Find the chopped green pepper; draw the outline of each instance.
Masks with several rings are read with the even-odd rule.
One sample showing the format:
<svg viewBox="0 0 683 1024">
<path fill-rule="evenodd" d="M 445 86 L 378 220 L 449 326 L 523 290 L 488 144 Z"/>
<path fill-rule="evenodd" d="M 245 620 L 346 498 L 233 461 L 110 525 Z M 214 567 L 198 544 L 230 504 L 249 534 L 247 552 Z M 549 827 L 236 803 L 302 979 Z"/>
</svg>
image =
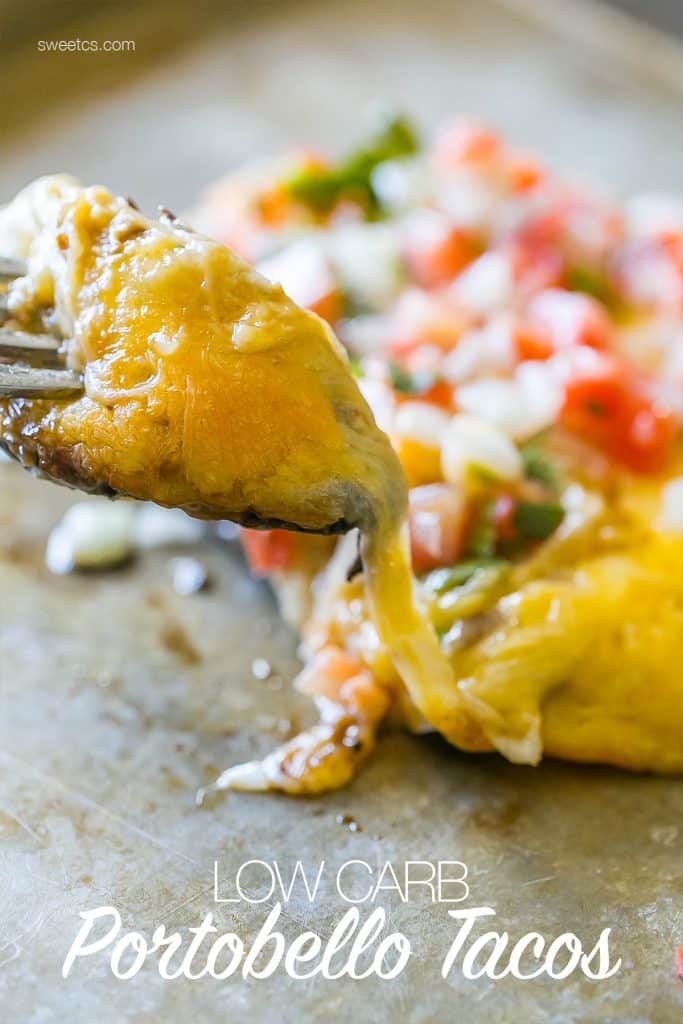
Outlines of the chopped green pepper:
<svg viewBox="0 0 683 1024">
<path fill-rule="evenodd" d="M 492 558 L 469 559 L 450 567 L 434 570 L 424 579 L 424 585 L 433 592 L 440 595 L 467 583 L 478 573 L 485 571 L 489 574 L 489 579 L 497 578 L 507 571 L 510 563 L 502 559 Z"/>
<path fill-rule="evenodd" d="M 567 287 L 571 290 L 581 292 L 590 296 L 609 306 L 613 299 L 612 289 L 606 276 L 602 273 L 586 267 L 577 266 L 569 269 L 566 276 Z"/>
<path fill-rule="evenodd" d="M 470 530 L 467 548 L 467 555 L 477 559 L 486 558 L 491 558 L 495 555 L 496 539 L 496 528 L 494 518 L 495 502 L 491 498 L 482 504 L 475 515 Z"/>
<path fill-rule="evenodd" d="M 399 364 L 392 362 L 389 367 L 390 382 L 395 391 L 408 395 L 419 395 L 429 390 L 438 380 L 437 375 L 429 370 L 412 372 L 408 371 Z"/>
<path fill-rule="evenodd" d="M 304 170 L 293 177 L 286 185 L 291 195 L 322 213 L 327 212 L 343 197 L 356 199 L 364 205 L 371 216 L 381 214 L 381 205 L 372 185 L 371 176 L 376 166 L 385 161 L 411 155 L 418 150 L 418 140 L 409 122 L 401 116 L 392 116 L 385 120 L 375 138 L 366 146 L 361 148 L 339 163 L 336 167 Z"/>
<path fill-rule="evenodd" d="M 520 533 L 525 537 L 536 540 L 543 540 L 550 536 L 560 524 L 564 518 L 564 509 L 560 504 L 554 503 L 519 501 L 515 507 L 514 516 L 514 524 Z"/>
<path fill-rule="evenodd" d="M 519 450 L 523 461 L 524 473 L 527 479 L 535 481 L 543 485 L 556 494 L 560 488 L 560 475 L 557 467 L 548 456 L 542 446 L 540 438 L 533 438 L 521 445 Z"/>
</svg>

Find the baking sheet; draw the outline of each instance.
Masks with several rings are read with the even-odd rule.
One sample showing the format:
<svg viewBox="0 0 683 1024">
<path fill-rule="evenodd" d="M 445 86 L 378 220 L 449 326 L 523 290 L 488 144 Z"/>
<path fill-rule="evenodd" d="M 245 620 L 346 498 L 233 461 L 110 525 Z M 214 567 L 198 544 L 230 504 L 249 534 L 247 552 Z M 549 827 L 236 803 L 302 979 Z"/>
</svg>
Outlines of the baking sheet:
<svg viewBox="0 0 683 1024">
<path fill-rule="evenodd" d="M 171 589 L 167 550 L 149 554 L 119 573 L 83 578 L 52 578 L 41 565 L 45 537 L 73 496 L 2 464 L 0 472 L 0 998 L 3 1018 L 29 1022 L 145 1022 L 252 1018 L 257 1021 L 372 1020 L 503 1022 L 678 1024 L 683 1018 L 683 984 L 674 978 L 674 950 L 683 943 L 683 788 L 680 782 L 547 762 L 537 770 L 513 767 L 496 757 L 460 755 L 438 739 L 388 735 L 352 787 L 328 797 L 305 801 L 233 795 L 199 811 L 193 793 L 224 766 L 268 751 L 283 733 L 310 719 L 310 708 L 286 686 L 297 666 L 296 639 L 279 620 L 266 587 L 249 579 L 236 552 L 212 539 L 197 552 L 210 568 L 215 587 L 208 593 L 180 599 Z M 380 97 L 404 107 L 428 127 L 454 110 L 478 114 L 556 162 L 624 189 L 681 186 L 679 50 L 607 18 L 614 33 L 576 28 L 549 24 L 548 7 L 524 3 L 347 0 L 337 4 L 174 4 L 93 13 L 63 35 L 137 40 L 135 54 L 38 55 L 34 41 L 0 61 L 3 94 L 19 98 L 0 135 L 0 195 L 7 196 L 37 173 L 64 168 L 132 194 L 145 208 L 186 206 L 206 182 L 240 161 L 301 139 L 340 149 L 360 135 L 359 118 Z M 492 906 L 514 938 L 534 929 L 551 938 L 569 930 L 593 940 L 607 926 L 623 968 L 612 982 L 591 982 L 578 975 L 561 982 L 439 978 L 439 964 L 455 930 L 443 907 L 386 899 L 392 926 L 410 934 L 415 953 L 397 981 L 292 982 L 282 972 L 265 981 L 163 980 L 151 969 L 124 983 L 113 978 L 104 957 L 84 959 L 65 981 L 59 972 L 84 910 L 112 903 L 130 929 L 188 929 L 213 910 L 217 928 L 251 935 L 270 905 L 214 904 L 214 861 L 224 874 L 251 857 L 305 862 L 460 860 L 467 863 L 473 903 Z M 332 892 L 311 905 L 297 897 L 287 904 L 283 931 L 292 936 L 307 926 L 329 936 L 341 910 Z M 266 682 L 252 678 L 251 662 L 265 656 L 275 672 Z"/>
</svg>

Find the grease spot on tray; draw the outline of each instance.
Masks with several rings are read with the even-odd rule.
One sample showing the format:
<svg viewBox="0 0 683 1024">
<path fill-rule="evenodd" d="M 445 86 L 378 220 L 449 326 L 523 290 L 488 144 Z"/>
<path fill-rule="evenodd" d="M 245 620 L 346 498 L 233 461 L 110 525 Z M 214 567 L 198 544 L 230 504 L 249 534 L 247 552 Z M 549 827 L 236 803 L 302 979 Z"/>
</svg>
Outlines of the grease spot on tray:
<svg viewBox="0 0 683 1024">
<path fill-rule="evenodd" d="M 161 630 L 160 637 L 162 645 L 182 662 L 187 665 L 198 665 L 202 660 L 201 655 L 190 639 L 184 628 L 177 622 L 168 621 Z"/>
<path fill-rule="evenodd" d="M 523 805 L 519 802 L 514 801 L 506 803 L 492 804 L 478 809 L 472 814 L 471 821 L 482 831 L 501 834 L 506 834 L 512 831 L 523 813 Z"/>
</svg>

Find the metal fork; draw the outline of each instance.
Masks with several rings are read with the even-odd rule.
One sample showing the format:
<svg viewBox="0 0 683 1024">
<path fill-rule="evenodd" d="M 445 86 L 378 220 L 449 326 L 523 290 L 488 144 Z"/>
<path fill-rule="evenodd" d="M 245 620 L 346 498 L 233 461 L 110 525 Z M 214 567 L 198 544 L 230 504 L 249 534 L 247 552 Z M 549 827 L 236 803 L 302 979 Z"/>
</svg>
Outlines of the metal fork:
<svg viewBox="0 0 683 1024">
<path fill-rule="evenodd" d="M 34 334 L 23 331 L 0 327 L 0 398 L 31 398 L 64 399 L 78 395 L 83 389 L 82 376 L 64 367 L 60 350 L 61 342 L 50 334 Z M 27 267 L 24 261 L 0 256 L 0 324 L 4 324 L 9 317 L 8 300 L 8 288 L 12 281 L 26 275 Z"/>
</svg>

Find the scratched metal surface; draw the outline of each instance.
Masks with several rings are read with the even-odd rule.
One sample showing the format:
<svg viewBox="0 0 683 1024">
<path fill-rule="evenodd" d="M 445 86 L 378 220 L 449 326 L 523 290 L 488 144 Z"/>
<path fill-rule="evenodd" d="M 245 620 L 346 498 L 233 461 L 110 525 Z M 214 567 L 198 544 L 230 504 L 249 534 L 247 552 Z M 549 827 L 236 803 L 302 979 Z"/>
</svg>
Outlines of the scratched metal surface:
<svg viewBox="0 0 683 1024">
<path fill-rule="evenodd" d="M 437 739 L 388 736 L 355 784 L 345 792 L 308 802 L 238 796 L 197 811 L 192 794 L 222 767 L 270 748 L 280 731 L 307 718 L 310 709 L 285 686 L 296 667 L 295 639 L 278 620 L 266 589 L 248 579 L 237 556 L 214 541 L 200 549 L 216 582 L 210 593 L 180 599 L 170 588 L 167 551 L 145 555 L 135 566 L 111 575 L 57 580 L 41 568 L 45 537 L 72 497 L 2 464 L 0 474 L 0 995 L 2 1017 L 32 1024 L 250 1019 L 261 1021 L 374 1020 L 381 1012 L 387 1019 L 428 1022 L 678 1024 L 683 1016 L 683 985 L 674 979 L 673 950 L 683 943 L 683 788 L 680 782 L 549 763 L 534 771 L 511 766 L 494 757 L 462 757 Z M 0 63 L 0 73 L 21 100 L 2 130 L 1 195 L 42 171 L 68 168 L 88 179 L 104 179 L 152 208 L 156 201 L 183 208 L 206 181 L 248 155 L 265 152 L 296 138 L 339 146 L 356 136 L 358 115 L 378 95 L 403 104 L 428 125 L 453 109 L 479 113 L 554 159 L 629 189 L 679 184 L 681 155 L 680 92 L 659 72 L 676 60 L 654 61 L 653 40 L 644 40 L 641 62 L 601 56 L 505 10 L 476 0 L 289 5 L 278 13 L 257 6 L 250 16 L 201 0 L 196 5 L 166 5 L 163 23 L 139 9 L 117 22 L 104 17 L 76 26 L 81 37 L 137 39 L 136 56 L 38 58 L 30 47 Z M 163 981 L 149 968 L 125 984 L 112 978 L 104 958 L 92 957 L 63 982 L 59 971 L 84 909 L 114 903 L 127 926 L 150 933 L 158 923 L 185 930 L 213 908 L 220 931 L 234 929 L 247 938 L 264 911 L 211 903 L 213 861 L 229 869 L 250 856 L 338 864 L 346 860 L 462 859 L 470 866 L 473 903 L 492 905 L 510 934 L 577 932 L 589 943 L 608 924 L 623 967 L 617 979 L 600 985 L 576 976 L 563 982 L 442 981 L 437 970 L 454 931 L 443 908 L 389 900 L 391 924 L 409 935 L 416 953 L 397 982 L 290 982 L 281 973 L 268 981 Z M 288 905 L 283 931 L 290 937 L 309 924 L 327 936 L 343 908 L 330 892 L 312 908 L 298 898 Z M 266 683 L 252 679 L 249 665 L 257 655 L 269 658 L 278 676 Z M 360 831 L 336 823 L 336 815 L 352 815 Z"/>
</svg>

